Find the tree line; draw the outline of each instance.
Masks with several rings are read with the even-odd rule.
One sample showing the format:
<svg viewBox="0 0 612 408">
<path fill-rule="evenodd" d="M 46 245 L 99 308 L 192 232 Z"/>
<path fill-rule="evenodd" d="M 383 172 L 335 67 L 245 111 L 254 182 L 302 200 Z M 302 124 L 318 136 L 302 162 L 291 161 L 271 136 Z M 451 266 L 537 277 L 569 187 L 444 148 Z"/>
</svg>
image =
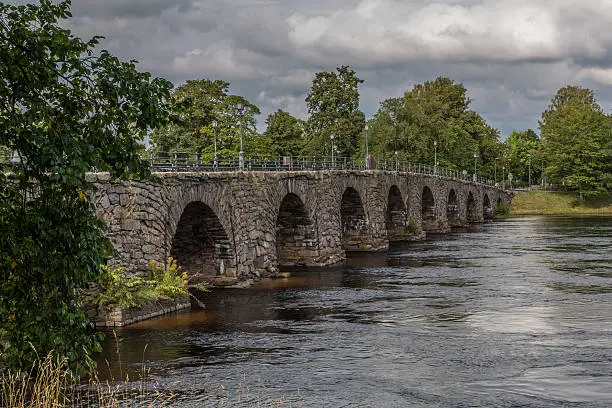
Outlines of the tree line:
<svg viewBox="0 0 612 408">
<path fill-rule="evenodd" d="M 434 164 L 434 144 L 440 166 L 469 171 L 474 165 L 478 174 L 498 180 L 513 172 L 516 182 L 524 183 L 529 162 L 535 178 L 545 175 L 548 183 L 563 184 L 589 195 L 611 190 L 612 118 L 601 110 L 591 90 L 572 86 L 560 89 L 540 119 L 540 138 L 533 130 L 515 131 L 501 142 L 499 132 L 471 108 L 464 85 L 442 76 L 415 86 L 401 97 L 384 100 L 374 116 L 367 120 L 359 107 L 359 85 L 364 83 L 348 65 L 316 74 L 306 99 L 308 118 L 305 122 L 280 109 L 266 118 L 267 129 L 261 134 L 257 133 L 255 117 L 261 110 L 242 96 L 230 94 L 228 81 L 205 79 L 191 80 L 175 88 L 167 81 L 138 71 L 134 61 L 125 62 L 98 48 L 99 36 L 84 42 L 62 26 L 60 21 L 70 18 L 70 1 L 40 0 L 39 4 L 0 5 L 0 149 L 19 158 L 16 165 L 0 161 L 0 364 L 24 369 L 49 352 L 66 358 L 76 374 L 92 369 L 92 354 L 100 349 L 100 339 L 82 311 L 79 294 L 91 284 L 100 281 L 106 261 L 115 254 L 86 192 L 91 188 L 85 174 L 92 169 L 109 172 L 113 178 L 149 178 L 149 169 L 140 159 L 143 138 L 149 134 L 157 151 L 187 151 L 212 156 L 216 140 L 218 155 L 235 155 L 239 148 L 237 133 L 244 134 L 244 150 L 253 155 L 330 155 L 332 134 L 337 156 L 364 158 L 366 123 L 370 154 L 376 159 L 397 157 L 402 160 Z"/>
<path fill-rule="evenodd" d="M 577 190 L 586 195 L 605 193 L 612 188 L 611 152 L 612 116 L 605 114 L 597 103 L 592 90 L 575 86 L 561 88 L 541 116 L 539 124 L 540 135 L 531 129 L 513 131 L 502 141 L 499 131 L 487 123 L 482 116 L 470 108 L 471 101 L 464 85 L 446 77 L 440 77 L 416 85 L 402 96 L 384 100 L 375 114 L 368 121 L 359 107 L 359 86 L 363 82 L 349 66 L 340 66 L 334 71 L 316 73 L 306 99 L 308 118 L 303 121 L 280 109 L 267 116 L 265 132 L 257 133 L 255 117 L 261 110 L 241 96 L 229 94 L 229 82 L 208 79 L 190 80 L 173 90 L 174 113 L 169 124 L 153 131 L 151 138 L 155 150 L 198 153 L 205 159 L 213 159 L 215 141 L 218 157 L 235 156 L 238 152 L 239 131 L 243 135 L 245 152 L 252 156 L 330 156 L 332 147 L 336 156 L 364 159 L 367 151 L 374 163 L 379 158 L 424 163 L 477 174 L 507 186 L 525 186 L 529 184 L 551 184 Z"/>
</svg>

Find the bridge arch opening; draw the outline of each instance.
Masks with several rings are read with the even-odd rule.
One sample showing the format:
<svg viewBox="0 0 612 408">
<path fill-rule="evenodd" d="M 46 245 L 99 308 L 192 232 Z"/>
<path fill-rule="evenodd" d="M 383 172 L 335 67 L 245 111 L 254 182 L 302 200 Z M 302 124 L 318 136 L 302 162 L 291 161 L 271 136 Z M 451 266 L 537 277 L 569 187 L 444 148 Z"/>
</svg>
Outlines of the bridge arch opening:
<svg viewBox="0 0 612 408">
<path fill-rule="evenodd" d="M 484 194 L 483 201 L 483 215 L 484 219 L 490 219 L 494 218 L 494 213 L 492 205 L 490 200 L 488 194 Z"/>
<path fill-rule="evenodd" d="M 172 242 L 170 254 L 189 276 L 191 282 L 197 283 L 218 275 L 235 276 L 236 270 L 234 251 L 227 234 L 218 217 L 210 207 L 199 201 L 195 201 L 188 204 L 183 211 L 177 226 Z"/>
<path fill-rule="evenodd" d="M 407 225 L 407 210 L 401 192 L 397 186 L 393 185 L 390 189 L 388 195 L 386 217 L 386 225 L 388 237 L 390 239 L 398 238 L 404 234 L 405 228 Z"/>
<path fill-rule="evenodd" d="M 495 214 L 498 215 L 503 215 L 506 211 L 507 213 L 507 208 L 504 204 L 503 200 L 500 198 L 498 198 L 495 208 Z"/>
<path fill-rule="evenodd" d="M 435 201 L 434 196 L 431 190 L 428 186 L 424 186 L 422 191 L 421 202 L 421 207 L 422 225 L 424 230 L 430 230 L 435 229 L 436 214 L 435 205 Z"/>
<path fill-rule="evenodd" d="M 297 194 L 289 193 L 283 199 L 280 205 L 276 227 L 276 244 L 278 263 L 291 265 L 307 263 L 315 258 L 317 245 L 315 227 L 310 218 L 303 202 Z"/>
<path fill-rule="evenodd" d="M 454 189 L 451 189 L 448 196 L 447 203 L 446 214 L 448 222 L 452 226 L 459 224 L 459 211 L 458 198 L 456 193 Z"/>
<path fill-rule="evenodd" d="M 469 192 L 466 205 L 467 212 L 466 216 L 468 222 L 478 222 L 478 217 L 476 208 L 476 204 L 473 193 Z"/>
<path fill-rule="evenodd" d="M 342 243 L 345 250 L 352 251 L 362 250 L 371 248 L 371 238 L 369 222 L 364 209 L 360 195 L 355 188 L 347 187 L 342 196 L 340 213 L 341 215 Z"/>
</svg>

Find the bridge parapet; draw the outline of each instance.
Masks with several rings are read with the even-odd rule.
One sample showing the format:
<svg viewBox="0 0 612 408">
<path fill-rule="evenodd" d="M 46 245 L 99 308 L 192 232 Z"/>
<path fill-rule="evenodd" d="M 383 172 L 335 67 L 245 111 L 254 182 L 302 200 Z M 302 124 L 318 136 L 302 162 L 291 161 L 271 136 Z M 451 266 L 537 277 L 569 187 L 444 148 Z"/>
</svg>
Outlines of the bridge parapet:
<svg viewBox="0 0 612 408">
<path fill-rule="evenodd" d="M 337 171 L 341 170 L 378 171 L 398 172 L 436 176 L 449 179 L 470 181 L 479 184 L 494 186 L 494 181 L 467 172 L 454 169 L 393 159 L 370 160 L 368 164 L 365 159 L 355 159 L 350 157 L 312 156 L 254 157 L 246 157 L 242 168 L 238 156 L 234 156 L 211 158 L 211 154 L 204 154 L 181 152 L 150 152 L 143 155 L 141 159 L 149 163 L 152 168 L 161 172 L 187 172 L 262 171 L 278 172 L 283 171 Z"/>
</svg>

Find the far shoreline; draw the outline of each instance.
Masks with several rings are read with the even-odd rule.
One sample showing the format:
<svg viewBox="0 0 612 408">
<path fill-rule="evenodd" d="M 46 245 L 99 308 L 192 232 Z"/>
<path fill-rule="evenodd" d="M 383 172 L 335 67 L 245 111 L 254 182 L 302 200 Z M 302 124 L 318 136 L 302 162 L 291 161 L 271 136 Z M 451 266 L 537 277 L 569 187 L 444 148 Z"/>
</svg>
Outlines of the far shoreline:
<svg viewBox="0 0 612 408">
<path fill-rule="evenodd" d="M 612 217 L 612 193 L 594 198 L 580 200 L 579 194 L 575 192 L 533 190 L 535 191 L 523 191 L 517 192 L 512 201 L 508 217 L 516 217 L 536 215 L 543 216 L 588 217 L 595 216 Z"/>
</svg>

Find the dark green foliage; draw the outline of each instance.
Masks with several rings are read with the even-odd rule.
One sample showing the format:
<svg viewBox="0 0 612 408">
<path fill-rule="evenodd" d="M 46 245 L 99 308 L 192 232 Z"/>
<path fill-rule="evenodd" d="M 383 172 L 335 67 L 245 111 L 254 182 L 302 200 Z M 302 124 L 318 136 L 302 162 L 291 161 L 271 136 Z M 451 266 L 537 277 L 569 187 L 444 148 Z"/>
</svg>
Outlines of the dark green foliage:
<svg viewBox="0 0 612 408">
<path fill-rule="evenodd" d="M 151 136 L 156 151 L 165 152 L 183 152 L 200 153 L 205 160 L 212 160 L 214 153 L 214 141 L 216 133 L 217 145 L 218 157 L 238 156 L 240 134 L 242 130 L 244 150 L 247 155 L 254 155 L 266 152 L 267 143 L 263 142 L 257 133 L 255 115 L 260 113 L 259 108 L 240 96 L 228 94 L 230 84 L 226 81 L 202 79 L 200 80 L 190 80 L 175 89 L 173 93 L 175 103 L 175 107 L 171 123 L 154 131 Z"/>
<path fill-rule="evenodd" d="M 263 135 L 271 141 L 270 146 L 274 151 L 277 156 L 296 156 L 300 155 L 303 148 L 304 138 L 304 122 L 294 117 L 287 112 L 279 109 L 278 111 L 269 115 L 266 121 L 267 128 Z"/>
<path fill-rule="evenodd" d="M 388 99 L 382 102 L 378 111 L 370 122 L 370 153 L 376 157 L 391 158 L 397 150 L 400 160 L 434 164 L 435 149 L 437 153 L 438 165 L 456 169 L 465 169 L 472 173 L 474 165 L 474 154 L 478 154 L 478 166 L 477 170 L 480 175 L 493 176 L 495 158 L 500 154 L 501 148 L 497 130 L 488 125 L 479 115 L 468 108 L 470 102 L 464 85 L 447 78 L 440 77 L 416 86 L 402 97 Z M 438 143 L 434 150 L 434 142 Z"/>
<path fill-rule="evenodd" d="M 111 254 L 111 246 L 103 233 L 103 223 L 96 217 L 85 193 L 90 189 L 84 174 L 92 169 L 107 170 L 115 177 L 148 174 L 139 161 L 139 140 L 141 135 L 166 117 L 165 101 L 171 87 L 168 82 L 137 71 L 133 62 L 125 63 L 104 51 L 94 52 L 98 39 L 83 42 L 58 25 L 58 20 L 70 17 L 69 2 L 54 4 L 48 0 L 41 0 L 39 5 L 11 6 L 0 4 L 0 145 L 18 153 L 22 163 L 9 175 L 9 168 L 0 168 L 0 317 L 0 359 L 14 367 L 28 367 L 36 358 L 36 354 L 43 356 L 52 351 L 62 357 L 67 357 L 74 372 L 81 373 L 91 366 L 90 354 L 99 349 L 99 340 L 79 306 L 76 293 L 90 282 L 99 280 L 102 265 Z"/>
<path fill-rule="evenodd" d="M 504 142 L 504 151 L 503 160 L 500 165 L 505 165 L 506 171 L 504 172 L 513 174 L 513 186 L 529 185 L 529 171 L 531 167 L 531 181 L 533 186 L 541 177 L 541 164 L 540 155 L 538 155 L 538 151 L 540 143 L 538 136 L 532 129 L 521 131 L 514 131 L 508 136 Z M 504 176 L 500 174 L 500 178 Z"/>
<path fill-rule="evenodd" d="M 544 170 L 549 183 L 560 184 L 576 189 L 582 194 L 589 195 L 603 193 L 610 187 L 610 175 L 612 171 L 612 158 L 610 146 L 612 137 L 612 119 L 605 115 L 596 101 L 592 90 L 573 86 L 566 86 L 557 92 L 547 110 L 543 112 L 540 124 L 542 144 L 541 155 L 545 168 Z"/>
<path fill-rule="evenodd" d="M 330 135 L 334 135 L 335 154 L 348 157 L 353 155 L 358 151 L 359 139 L 362 134 L 365 123 L 365 115 L 359 109 L 359 98 L 358 85 L 364 81 L 357 77 L 355 72 L 347 66 L 336 68 L 336 72 L 318 72 L 315 76 L 311 89 L 306 99 L 309 117 L 306 126 L 306 141 L 304 152 L 310 155 L 330 155 L 331 145 Z"/>
</svg>

